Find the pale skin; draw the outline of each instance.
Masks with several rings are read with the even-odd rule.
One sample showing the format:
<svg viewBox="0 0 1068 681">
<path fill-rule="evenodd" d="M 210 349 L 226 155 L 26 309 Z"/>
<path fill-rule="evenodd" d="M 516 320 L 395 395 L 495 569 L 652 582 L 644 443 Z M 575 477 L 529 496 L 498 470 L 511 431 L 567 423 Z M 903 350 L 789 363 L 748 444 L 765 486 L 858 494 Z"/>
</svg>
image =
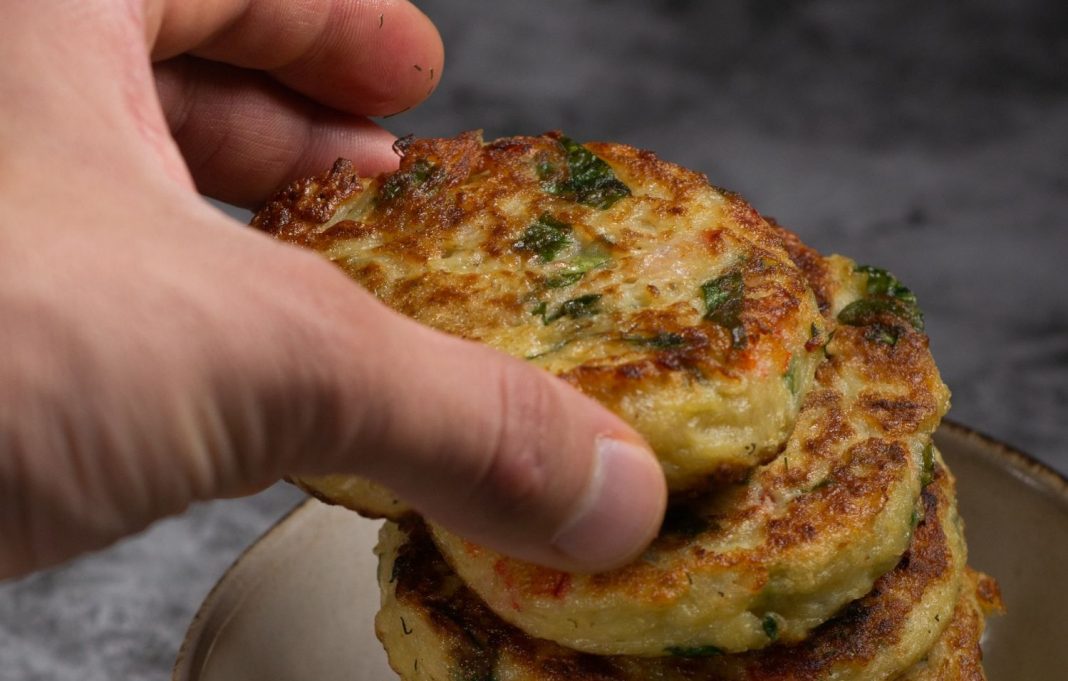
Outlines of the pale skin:
<svg viewBox="0 0 1068 681">
<path fill-rule="evenodd" d="M 368 175 L 396 167 L 391 135 L 368 119 L 416 106 L 435 87 L 444 67 L 441 40 L 427 17 L 402 0 L 1 0 L 0 54 L 0 579 L 26 574 L 105 546 L 199 500 L 257 492 L 287 474 L 355 473 L 383 482 L 429 516 L 477 542 L 554 567 L 585 571 L 612 568 L 636 557 L 658 528 L 667 494 L 659 467 L 639 436 L 615 416 L 549 375 L 486 348 L 429 330 L 388 310 L 325 261 L 239 225 L 200 200 L 198 192 L 252 208 L 291 179 L 321 171 L 343 155 Z"/>
</svg>

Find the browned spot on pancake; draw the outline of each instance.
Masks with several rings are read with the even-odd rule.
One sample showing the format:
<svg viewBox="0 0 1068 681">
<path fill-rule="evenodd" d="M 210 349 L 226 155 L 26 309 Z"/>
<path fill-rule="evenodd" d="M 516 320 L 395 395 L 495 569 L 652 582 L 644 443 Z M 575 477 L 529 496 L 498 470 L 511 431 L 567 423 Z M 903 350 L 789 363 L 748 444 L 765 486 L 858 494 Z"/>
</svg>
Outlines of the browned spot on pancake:
<svg viewBox="0 0 1068 681">
<path fill-rule="evenodd" d="M 883 429 L 890 435 L 901 436 L 923 430 L 933 430 L 948 398 L 948 392 L 942 382 L 928 349 L 927 336 L 912 329 L 902 330 L 897 342 L 893 345 L 869 339 L 863 327 L 840 326 L 836 330 L 828 348 L 836 362 L 847 363 L 871 385 L 892 386 L 891 390 L 862 390 L 859 395 L 858 406 L 874 424 Z"/>
<path fill-rule="evenodd" d="M 714 256 L 718 256 L 724 252 L 726 248 L 723 231 L 718 229 L 708 230 L 703 233 L 703 241 L 708 249 L 710 254 Z"/>
<path fill-rule="evenodd" d="M 885 490 L 902 476 L 902 470 L 909 466 L 910 453 L 898 442 L 875 439 L 870 439 L 851 447 L 844 458 L 815 489 L 796 500 L 793 512 L 786 516 L 769 520 L 767 532 L 769 546 L 781 551 L 795 545 L 811 541 L 818 536 L 850 526 L 864 526 L 871 517 L 879 514 L 885 503 Z"/>
<path fill-rule="evenodd" d="M 320 175 L 295 182 L 277 195 L 259 211 L 252 222 L 253 226 L 293 243 L 309 245 L 307 236 L 332 217 L 342 202 L 361 191 L 360 182 L 350 161 L 340 158 L 329 171 Z"/>
<path fill-rule="evenodd" d="M 803 410 L 820 410 L 823 417 L 810 421 L 817 426 L 817 430 L 801 440 L 801 449 L 822 459 L 833 459 L 837 454 L 841 443 L 847 441 L 853 436 L 854 432 L 847 420 L 844 412 L 841 394 L 837 391 L 828 389 L 811 390 L 805 399 Z M 827 383 L 826 377 L 816 376 L 821 385 Z"/>
<path fill-rule="evenodd" d="M 786 265 L 772 258 L 770 252 L 764 256 L 758 251 L 739 265 L 747 290 L 741 317 L 748 333 L 775 336 L 781 332 L 783 320 L 797 313 L 807 293 L 804 280 L 799 278 L 791 278 Z M 768 275 L 773 275 L 776 285 L 770 285 Z"/>
<path fill-rule="evenodd" d="M 905 435 L 917 431 L 924 420 L 931 418 L 936 411 L 936 406 L 929 400 L 914 401 L 906 398 L 898 399 L 881 397 L 879 394 L 863 393 L 859 396 L 859 407 L 868 412 L 870 417 L 887 433 L 893 435 Z"/>
<path fill-rule="evenodd" d="M 825 260 L 818 252 L 802 243 L 799 237 L 792 232 L 784 228 L 772 218 L 765 217 L 768 223 L 777 230 L 783 245 L 792 260 L 804 274 L 808 284 L 815 294 L 820 310 L 826 315 L 829 311 L 833 294 L 834 284 Z"/>
</svg>

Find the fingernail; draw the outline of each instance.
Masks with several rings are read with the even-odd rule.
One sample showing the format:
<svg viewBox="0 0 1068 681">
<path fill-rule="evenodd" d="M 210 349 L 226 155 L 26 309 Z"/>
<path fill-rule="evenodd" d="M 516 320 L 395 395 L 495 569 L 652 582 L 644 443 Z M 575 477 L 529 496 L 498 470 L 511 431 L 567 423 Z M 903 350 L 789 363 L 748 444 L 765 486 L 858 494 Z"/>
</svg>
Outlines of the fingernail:
<svg viewBox="0 0 1068 681">
<path fill-rule="evenodd" d="M 579 566 L 589 571 L 601 571 L 618 567 L 636 558 L 652 539 L 660 526 L 666 501 L 666 487 L 659 463 L 648 450 L 627 442 L 600 437 L 596 444 L 594 471 L 583 502 L 574 516 L 554 538 L 553 545 Z"/>
</svg>

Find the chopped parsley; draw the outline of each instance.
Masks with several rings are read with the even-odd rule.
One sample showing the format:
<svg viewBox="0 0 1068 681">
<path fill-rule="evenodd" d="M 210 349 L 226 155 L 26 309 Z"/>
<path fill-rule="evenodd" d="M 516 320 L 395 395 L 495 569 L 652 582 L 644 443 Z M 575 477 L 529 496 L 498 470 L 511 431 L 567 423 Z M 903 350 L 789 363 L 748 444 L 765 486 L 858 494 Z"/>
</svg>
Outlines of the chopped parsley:
<svg viewBox="0 0 1068 681">
<path fill-rule="evenodd" d="M 433 177 L 438 169 L 431 163 L 425 159 L 416 159 L 409 168 L 403 171 L 398 171 L 389 176 L 382 184 L 377 198 L 381 201 L 392 201 L 411 189 L 424 185 Z"/>
<path fill-rule="evenodd" d="M 791 357 L 791 359 L 787 370 L 783 377 L 786 383 L 788 389 L 793 396 L 797 396 L 800 388 L 800 378 L 798 375 L 798 362 L 796 357 Z"/>
<path fill-rule="evenodd" d="M 572 241 L 571 230 L 571 225 L 555 218 L 547 213 L 543 213 L 528 227 L 514 244 L 515 250 L 530 251 L 536 253 L 543 262 L 550 262 Z"/>
<path fill-rule="evenodd" d="M 588 246 L 578 255 L 569 262 L 567 268 L 546 279 L 545 284 L 548 288 L 560 288 L 572 285 L 583 278 L 589 271 L 607 264 L 610 260 L 610 255 L 596 243 Z"/>
<path fill-rule="evenodd" d="M 593 316 L 599 312 L 599 303 L 602 297 L 602 294 L 587 294 L 566 301 L 552 314 L 545 318 L 547 324 L 560 318 L 565 317 L 575 319 Z"/>
<path fill-rule="evenodd" d="M 701 291 L 706 309 L 705 318 L 727 329 L 730 333 L 734 347 L 745 347 L 747 340 L 746 332 L 741 320 L 744 296 L 744 281 L 740 271 L 736 270 L 708 281 L 701 285 Z"/>
<path fill-rule="evenodd" d="M 916 296 L 895 277 L 887 271 L 877 267 L 866 265 L 859 265 L 853 271 L 867 275 L 866 292 L 868 296 L 888 296 L 899 300 L 907 304 L 913 305 L 917 304 Z"/>
<path fill-rule="evenodd" d="M 547 303 L 543 301 L 531 310 L 532 314 L 542 316 L 543 323 L 547 325 L 557 320 L 565 317 L 575 319 L 590 317 L 600 312 L 599 305 L 602 294 L 587 294 L 563 302 L 555 311 L 549 313 Z"/>
<path fill-rule="evenodd" d="M 545 286 L 549 288 L 561 288 L 569 286 L 582 279 L 585 275 L 585 271 L 577 270 L 567 270 L 559 274 L 545 279 Z"/>
<path fill-rule="evenodd" d="M 762 621 L 762 628 L 770 641 L 776 641 L 779 635 L 779 623 L 777 618 L 772 614 L 767 614 Z"/>
<path fill-rule="evenodd" d="M 600 209 L 608 209 L 621 199 L 631 195 L 631 189 L 616 177 L 615 173 L 609 165 L 582 145 L 567 137 L 562 137 L 558 140 L 566 154 L 568 170 L 567 178 L 553 181 L 549 181 L 558 171 L 549 163 L 540 163 L 537 168 L 538 175 L 545 183 L 545 188 L 549 193 L 574 200 L 581 204 Z"/>
<path fill-rule="evenodd" d="M 652 336 L 625 336 L 622 340 L 644 347 L 656 349 L 669 349 L 682 347 L 686 345 L 686 340 L 684 336 L 678 333 L 666 332 L 662 332 Z"/>
<path fill-rule="evenodd" d="M 853 326 L 866 326 L 870 327 L 865 335 L 869 340 L 893 346 L 897 343 L 904 329 L 883 323 L 878 318 L 884 315 L 891 315 L 904 320 L 917 330 L 922 331 L 924 327 L 923 315 L 918 306 L 916 296 L 895 277 L 884 269 L 870 266 L 857 266 L 855 272 L 865 275 L 865 296 L 847 305 L 838 315 L 839 322 Z"/>
</svg>

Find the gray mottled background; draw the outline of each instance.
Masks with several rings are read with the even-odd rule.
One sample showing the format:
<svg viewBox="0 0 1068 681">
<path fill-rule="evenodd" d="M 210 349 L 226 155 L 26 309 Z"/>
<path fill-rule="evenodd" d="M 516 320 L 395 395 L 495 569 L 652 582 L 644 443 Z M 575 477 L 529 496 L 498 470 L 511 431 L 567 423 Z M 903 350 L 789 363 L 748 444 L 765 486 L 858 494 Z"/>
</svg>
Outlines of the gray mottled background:
<svg viewBox="0 0 1068 681">
<path fill-rule="evenodd" d="M 490 137 L 562 128 L 575 138 L 610 139 L 652 149 L 664 157 L 705 172 L 717 184 L 735 189 L 821 250 L 838 251 L 893 270 L 917 292 L 927 315 L 934 352 L 955 397 L 951 418 L 988 432 L 1068 472 L 1068 267 L 1068 5 L 1052 0 L 977 1 L 960 3 L 769 0 L 496 0 L 434 0 L 419 3 L 441 26 L 449 53 L 445 79 L 428 105 L 385 122 L 397 134 L 446 135 L 481 126 Z M 0 679 L 165 679 L 187 623 L 204 594 L 239 551 L 300 497 L 292 489 L 277 487 L 253 499 L 202 505 L 106 552 L 0 587 Z"/>
</svg>

